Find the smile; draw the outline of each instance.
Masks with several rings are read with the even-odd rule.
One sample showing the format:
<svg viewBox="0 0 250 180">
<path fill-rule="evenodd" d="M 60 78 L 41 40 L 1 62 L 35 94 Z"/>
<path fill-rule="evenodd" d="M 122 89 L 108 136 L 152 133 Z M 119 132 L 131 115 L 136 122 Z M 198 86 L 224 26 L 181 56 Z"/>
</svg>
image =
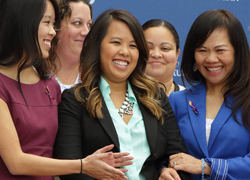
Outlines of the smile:
<svg viewBox="0 0 250 180">
<path fill-rule="evenodd" d="M 164 65 L 164 63 L 159 61 L 151 61 L 153 62 L 148 62 L 148 64 L 155 65 Z"/>
<path fill-rule="evenodd" d="M 129 62 L 128 61 L 114 60 L 113 61 L 116 65 L 124 67 L 128 66 Z"/>
<path fill-rule="evenodd" d="M 82 45 L 84 42 L 84 40 L 75 40 L 76 42 Z"/>
<path fill-rule="evenodd" d="M 207 70 L 213 72 L 220 71 L 223 67 L 210 68 L 206 67 Z"/>
<path fill-rule="evenodd" d="M 45 45 L 49 48 L 51 48 L 51 41 L 45 40 L 43 41 Z"/>
</svg>

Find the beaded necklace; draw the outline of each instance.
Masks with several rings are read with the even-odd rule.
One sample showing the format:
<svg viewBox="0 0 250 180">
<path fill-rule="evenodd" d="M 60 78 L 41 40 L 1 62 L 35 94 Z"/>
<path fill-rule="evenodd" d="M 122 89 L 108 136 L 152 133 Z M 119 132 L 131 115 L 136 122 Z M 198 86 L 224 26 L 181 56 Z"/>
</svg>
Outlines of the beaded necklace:
<svg viewBox="0 0 250 180">
<path fill-rule="evenodd" d="M 118 111 L 118 112 L 122 119 L 123 119 L 123 114 L 131 115 L 133 110 L 133 107 L 134 103 L 132 102 L 130 102 L 128 95 L 128 90 L 125 97 L 125 99 L 122 106 L 121 107 Z"/>
</svg>

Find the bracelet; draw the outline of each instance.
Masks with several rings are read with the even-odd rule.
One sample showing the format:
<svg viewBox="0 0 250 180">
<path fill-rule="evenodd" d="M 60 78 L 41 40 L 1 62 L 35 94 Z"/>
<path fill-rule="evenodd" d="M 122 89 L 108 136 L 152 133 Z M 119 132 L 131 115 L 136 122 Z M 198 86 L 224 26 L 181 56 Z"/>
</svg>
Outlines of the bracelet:
<svg viewBox="0 0 250 180">
<path fill-rule="evenodd" d="M 82 159 L 80 159 L 81 165 L 81 169 L 80 174 L 82 174 Z"/>
<path fill-rule="evenodd" d="M 202 166 L 202 180 L 204 180 L 204 168 L 206 167 L 206 163 L 204 159 L 202 158 L 201 160 L 202 164 L 201 168 Z"/>
</svg>

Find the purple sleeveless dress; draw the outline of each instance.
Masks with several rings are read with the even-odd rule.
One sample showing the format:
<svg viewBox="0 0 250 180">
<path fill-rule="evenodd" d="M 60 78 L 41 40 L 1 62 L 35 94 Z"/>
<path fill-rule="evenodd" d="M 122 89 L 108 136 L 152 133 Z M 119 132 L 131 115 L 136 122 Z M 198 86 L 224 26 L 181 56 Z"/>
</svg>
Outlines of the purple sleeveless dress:
<svg viewBox="0 0 250 180">
<path fill-rule="evenodd" d="M 27 106 L 21 93 L 18 87 L 18 82 L 0 73 L 0 98 L 4 100 L 8 106 L 10 112 L 17 132 L 22 150 L 26 153 L 37 155 L 45 157 L 52 157 L 52 152 L 58 126 L 57 106 L 60 102 L 61 98 L 60 88 L 58 84 L 54 79 L 48 80 L 41 80 L 34 84 L 25 84 L 21 83 L 22 90 L 26 100 L 29 106 Z M 17 176 L 11 175 L 1 157 L 0 155 L 0 180 L 53 180 L 53 177 L 25 176 Z M 47 93 L 48 89 L 50 91 Z"/>
</svg>

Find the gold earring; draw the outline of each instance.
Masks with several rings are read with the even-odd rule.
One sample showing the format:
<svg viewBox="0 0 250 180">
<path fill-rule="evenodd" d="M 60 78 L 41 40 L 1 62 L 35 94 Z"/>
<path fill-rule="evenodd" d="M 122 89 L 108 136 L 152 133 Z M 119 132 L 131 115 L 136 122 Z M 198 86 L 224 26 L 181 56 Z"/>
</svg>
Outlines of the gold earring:
<svg viewBox="0 0 250 180">
<path fill-rule="evenodd" d="M 177 63 L 176 67 L 179 67 L 179 63 L 180 64 L 178 60 Z"/>
</svg>

